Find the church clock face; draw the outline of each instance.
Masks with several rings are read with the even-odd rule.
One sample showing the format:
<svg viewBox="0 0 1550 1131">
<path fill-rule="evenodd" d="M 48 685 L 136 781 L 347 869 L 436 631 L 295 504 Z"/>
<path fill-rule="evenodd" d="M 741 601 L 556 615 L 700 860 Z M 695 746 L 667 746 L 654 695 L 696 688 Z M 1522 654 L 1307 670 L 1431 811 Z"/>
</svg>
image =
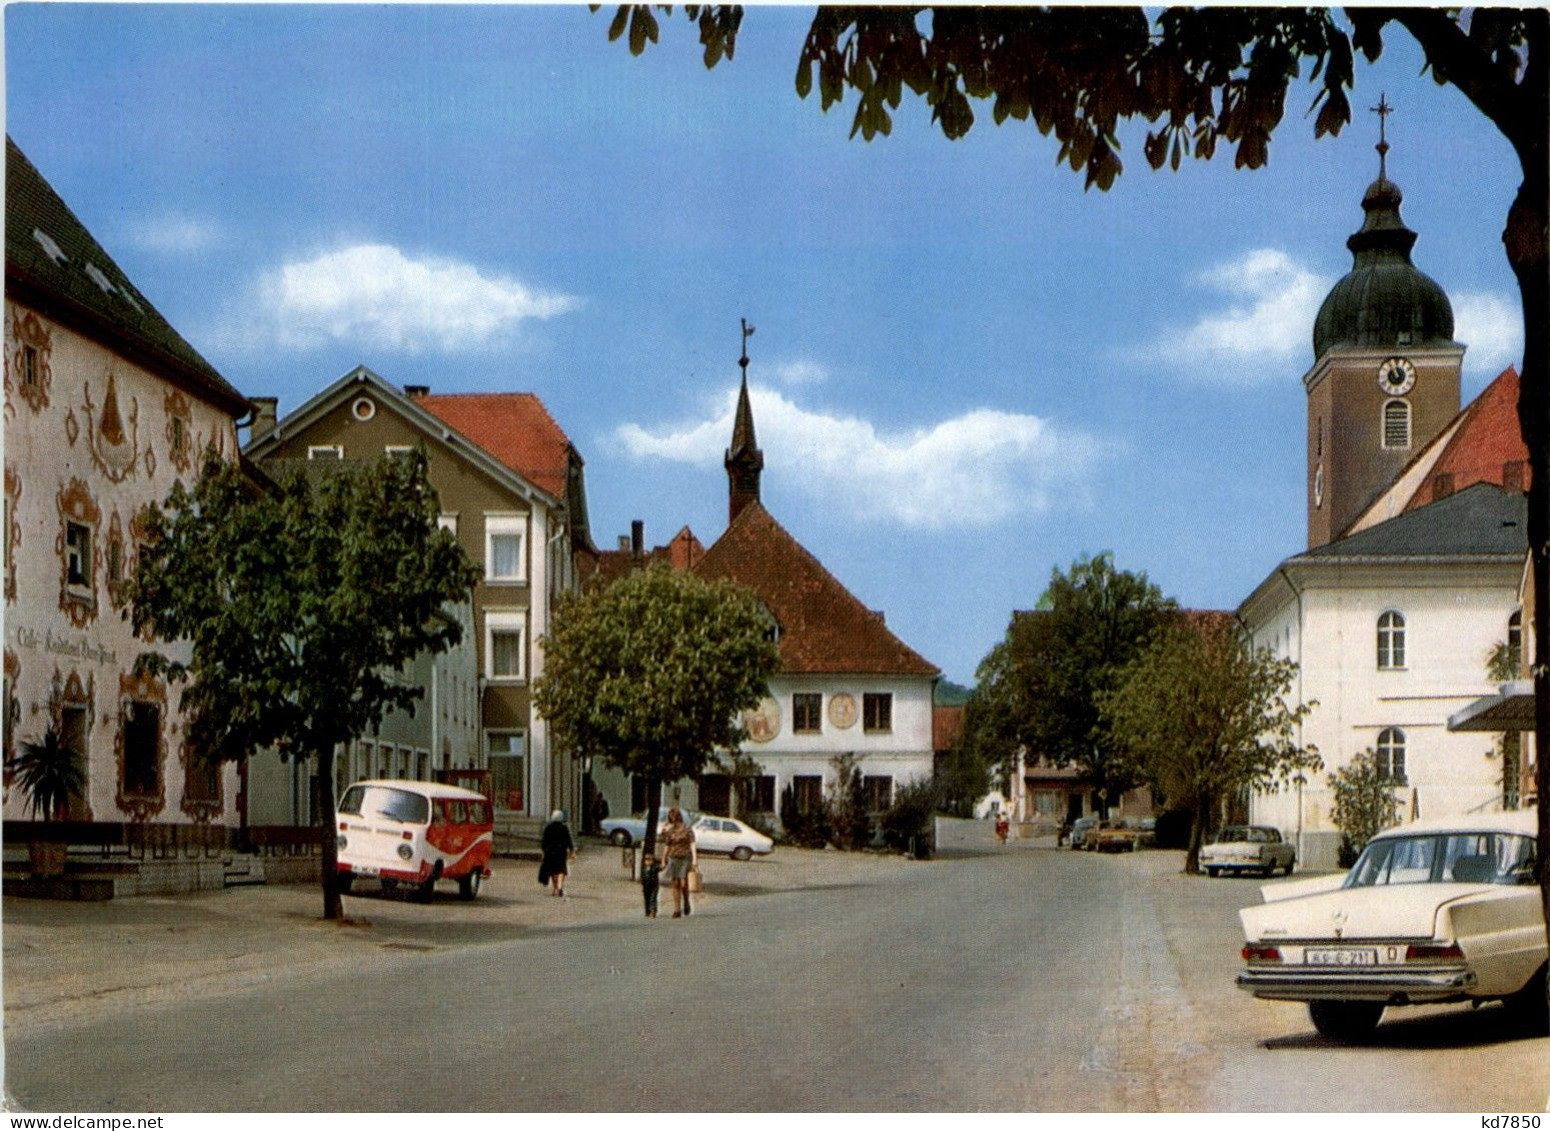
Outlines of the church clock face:
<svg viewBox="0 0 1550 1131">
<path fill-rule="evenodd" d="M 1416 372 L 1412 363 L 1405 358 L 1391 358 L 1382 364 L 1378 372 L 1378 382 L 1381 389 L 1390 396 L 1400 396 L 1409 392 L 1415 384 Z"/>
</svg>

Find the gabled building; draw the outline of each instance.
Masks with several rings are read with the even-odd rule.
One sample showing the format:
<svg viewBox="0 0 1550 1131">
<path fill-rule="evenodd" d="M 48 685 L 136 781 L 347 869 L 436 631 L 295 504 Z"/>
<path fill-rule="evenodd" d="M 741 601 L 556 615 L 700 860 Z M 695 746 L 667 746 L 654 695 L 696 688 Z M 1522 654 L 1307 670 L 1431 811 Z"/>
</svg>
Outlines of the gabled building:
<svg viewBox="0 0 1550 1131">
<path fill-rule="evenodd" d="M 136 657 L 155 643 L 134 633 L 125 619 L 125 583 L 134 572 L 145 507 L 163 501 L 176 481 L 191 487 L 206 449 L 232 460 L 240 458 L 235 428 L 251 406 L 167 321 L 129 279 L 21 151 L 7 137 L 4 356 L 4 694 L 5 815 L 8 820 L 30 816 L 11 782 L 10 766 L 19 742 L 38 741 L 51 728 L 86 760 L 87 793 L 69 816 L 83 821 L 216 826 L 236 825 L 240 807 L 236 767 L 208 765 L 188 743 L 177 688 L 133 670 Z"/>
<path fill-rule="evenodd" d="M 1461 412 L 1458 401 L 1464 346 L 1453 340 L 1453 314 L 1445 291 L 1410 262 L 1416 236 L 1400 218 L 1401 195 L 1383 167 L 1363 198 L 1364 224 L 1348 241 L 1354 266 L 1325 299 L 1313 331 L 1315 362 L 1303 380 L 1308 396 L 1307 498 L 1308 549 L 1277 565 L 1237 610 L 1251 641 L 1301 665 L 1295 700 L 1318 703 L 1301 730 L 1303 743 L 1317 746 L 1327 769 L 1299 788 L 1250 798 L 1251 820 L 1274 825 L 1299 842 L 1299 861 L 1311 867 L 1335 867 L 1340 844 L 1326 777 L 1369 749 L 1391 781 L 1405 817 L 1442 816 L 1502 807 L 1509 802 L 1499 749 L 1488 736 L 1449 729 L 1447 720 L 1493 688 L 1486 667 L 1494 649 L 1521 631 L 1520 586 L 1526 549 L 1526 460 L 1514 409 L 1518 376 L 1509 368 Z"/>
<path fill-rule="evenodd" d="M 440 497 L 442 525 L 453 532 L 470 559 L 484 568 L 472 601 L 472 665 L 448 671 L 428 693 L 434 711 L 458 712 L 457 727 L 471 718 L 470 749 L 461 748 L 454 728 L 437 735 L 429 750 L 390 741 L 384 736 L 363 736 L 340 760 L 340 780 L 405 769 L 488 768 L 498 812 L 538 818 L 554 808 L 577 810 L 581 784 L 574 758 L 553 748 L 546 723 L 533 710 L 529 684 L 543 669 L 543 652 L 535 643 L 547 631 L 555 598 L 579 584 L 580 566 L 597 558 L 588 530 L 583 459 L 535 395 L 522 393 L 432 395 L 424 385 L 401 390 L 360 366 L 278 421 L 273 400 L 263 399 L 246 451 L 255 461 L 372 459 L 423 444 L 428 452 L 431 481 Z"/>
<path fill-rule="evenodd" d="M 883 614 L 865 606 L 768 512 L 759 499 L 764 457 L 757 445 L 746 375 L 739 394 L 732 441 L 724 459 L 729 485 L 729 524 L 721 536 L 695 561 L 693 536 L 685 531 L 662 553 L 690 559 L 692 570 L 705 579 L 727 579 L 756 593 L 776 624 L 780 663 L 766 700 L 743 720 L 751 736 L 742 751 L 757 763 L 757 772 L 741 779 L 742 796 L 733 804 L 734 777 L 722 772 L 707 773 L 696 783 L 679 783 L 675 797 L 680 803 L 712 813 L 749 812 L 775 820 L 783 790 L 791 788 L 798 806 L 814 805 L 836 786 L 835 759 L 851 754 L 862 774 L 870 810 L 887 809 L 899 785 L 932 777 L 934 750 L 933 689 L 941 672 L 888 629 Z M 598 780 L 612 812 L 641 809 L 645 798 L 638 782 L 626 800 L 621 779 L 601 774 Z"/>
</svg>

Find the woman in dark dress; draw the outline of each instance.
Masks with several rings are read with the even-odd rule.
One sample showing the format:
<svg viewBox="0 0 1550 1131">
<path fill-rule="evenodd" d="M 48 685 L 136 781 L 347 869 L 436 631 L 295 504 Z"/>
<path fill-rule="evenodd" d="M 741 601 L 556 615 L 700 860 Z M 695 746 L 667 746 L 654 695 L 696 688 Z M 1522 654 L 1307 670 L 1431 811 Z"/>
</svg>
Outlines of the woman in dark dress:
<svg viewBox="0 0 1550 1131">
<path fill-rule="evenodd" d="M 571 834 L 566 824 L 564 811 L 556 809 L 551 815 L 549 823 L 544 827 L 541 837 L 542 862 L 540 866 L 539 883 L 549 881 L 553 896 L 564 898 L 564 881 L 568 873 L 568 862 L 575 857 L 575 845 Z"/>
</svg>

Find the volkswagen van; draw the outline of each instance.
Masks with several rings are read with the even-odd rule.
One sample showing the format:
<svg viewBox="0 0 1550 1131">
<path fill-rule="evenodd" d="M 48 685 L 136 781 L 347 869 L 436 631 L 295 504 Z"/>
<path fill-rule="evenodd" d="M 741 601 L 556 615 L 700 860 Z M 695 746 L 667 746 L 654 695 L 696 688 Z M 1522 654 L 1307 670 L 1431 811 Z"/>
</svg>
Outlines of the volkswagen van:
<svg viewBox="0 0 1550 1131">
<path fill-rule="evenodd" d="M 403 780 L 367 780 L 349 786 L 337 806 L 337 877 L 340 890 L 348 894 L 357 878 L 377 879 L 384 890 L 393 890 L 401 884 L 412 886 L 420 901 L 429 901 L 438 880 L 457 881 L 462 899 L 475 899 L 489 870 L 493 847 L 493 812 L 489 799 L 477 792 L 448 784 Z"/>
</svg>

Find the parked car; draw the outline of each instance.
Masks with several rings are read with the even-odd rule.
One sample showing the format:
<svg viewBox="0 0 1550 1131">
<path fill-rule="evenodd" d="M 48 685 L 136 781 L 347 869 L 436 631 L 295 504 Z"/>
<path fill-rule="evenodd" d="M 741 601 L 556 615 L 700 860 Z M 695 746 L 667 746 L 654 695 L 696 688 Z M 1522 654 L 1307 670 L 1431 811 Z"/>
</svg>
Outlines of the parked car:
<svg viewBox="0 0 1550 1131">
<path fill-rule="evenodd" d="M 739 820 L 720 816 L 702 815 L 693 824 L 698 850 L 702 852 L 726 853 L 736 860 L 745 861 L 756 855 L 768 855 L 773 849 L 773 840 Z"/>
<path fill-rule="evenodd" d="M 1141 831 L 1122 821 L 1112 822 L 1101 822 L 1095 833 L 1089 833 L 1089 840 L 1092 848 L 1099 852 L 1134 852 Z"/>
<path fill-rule="evenodd" d="M 1502 1000 L 1508 1009 L 1503 1017 L 1543 1037 L 1550 1029 L 1546 1000 L 1547 952 L 1545 926 L 1536 874 L 1534 810 L 1424 820 L 1382 832 L 1368 843 L 1349 873 L 1263 886 L 1264 904 L 1239 911 L 1246 941 L 1242 954 L 1247 967 L 1237 976 L 1237 986 L 1259 998 L 1307 1002 L 1314 1027 L 1325 1036 L 1350 1041 L 1370 1035 L 1388 1006 Z"/>
<path fill-rule="evenodd" d="M 1296 847 L 1284 841 L 1279 831 L 1274 827 L 1235 825 L 1222 828 L 1213 841 L 1201 849 L 1199 863 L 1209 876 L 1215 877 L 1224 872 L 1256 872 L 1268 877 L 1279 869 L 1289 876 L 1295 868 Z"/>
<path fill-rule="evenodd" d="M 626 847 L 644 840 L 646 828 L 646 814 L 642 812 L 629 817 L 604 819 L 599 826 L 600 834 L 606 837 L 614 844 L 620 847 Z M 667 825 L 667 815 L 671 807 L 664 806 L 659 809 L 656 827 L 659 833 Z M 679 808 L 686 822 L 692 824 L 698 819 L 698 814 L 692 811 Z"/>
<path fill-rule="evenodd" d="M 1077 818 L 1072 824 L 1069 836 L 1069 847 L 1075 850 L 1083 850 L 1089 847 L 1087 843 L 1089 836 L 1093 835 L 1099 824 L 1099 818 L 1089 816 Z"/>
</svg>

